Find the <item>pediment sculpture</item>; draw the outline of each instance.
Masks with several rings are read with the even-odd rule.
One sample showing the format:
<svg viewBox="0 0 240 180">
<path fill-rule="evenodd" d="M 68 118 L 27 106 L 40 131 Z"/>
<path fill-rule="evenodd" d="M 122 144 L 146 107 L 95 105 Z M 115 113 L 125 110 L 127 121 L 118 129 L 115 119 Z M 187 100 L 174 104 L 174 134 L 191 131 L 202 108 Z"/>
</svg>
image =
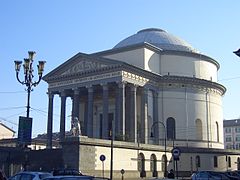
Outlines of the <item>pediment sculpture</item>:
<svg viewBox="0 0 240 180">
<path fill-rule="evenodd" d="M 62 74 L 62 75 L 71 74 L 82 72 L 86 71 L 100 68 L 108 66 L 105 64 L 103 64 L 99 62 L 93 61 L 81 61 L 75 64 L 66 71 L 63 73 Z"/>
</svg>

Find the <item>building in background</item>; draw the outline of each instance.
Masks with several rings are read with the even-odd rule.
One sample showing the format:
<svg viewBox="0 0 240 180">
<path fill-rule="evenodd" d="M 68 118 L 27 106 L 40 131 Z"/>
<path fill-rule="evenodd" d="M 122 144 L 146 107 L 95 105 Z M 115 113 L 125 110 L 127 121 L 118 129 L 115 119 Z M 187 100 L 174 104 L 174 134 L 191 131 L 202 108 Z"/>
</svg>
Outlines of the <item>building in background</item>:
<svg viewBox="0 0 240 180">
<path fill-rule="evenodd" d="M 3 139 L 13 138 L 15 134 L 15 131 L 8 127 L 2 123 L 0 121 L 0 140 Z"/>
<path fill-rule="evenodd" d="M 234 119 L 230 120 L 225 120 L 223 121 L 224 133 L 224 143 L 225 149 L 234 149 L 239 150 L 240 148 L 240 119 Z"/>
</svg>

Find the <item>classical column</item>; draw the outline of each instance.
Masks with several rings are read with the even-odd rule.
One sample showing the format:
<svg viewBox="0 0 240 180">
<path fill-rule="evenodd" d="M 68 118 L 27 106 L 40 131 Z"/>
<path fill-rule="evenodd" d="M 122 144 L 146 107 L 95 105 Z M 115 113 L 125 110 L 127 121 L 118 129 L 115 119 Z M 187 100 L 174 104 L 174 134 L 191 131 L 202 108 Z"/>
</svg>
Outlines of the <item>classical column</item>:
<svg viewBox="0 0 240 180">
<path fill-rule="evenodd" d="M 87 115 L 87 136 L 92 137 L 93 137 L 93 88 L 94 87 L 90 86 L 88 88 L 88 100 Z"/>
<path fill-rule="evenodd" d="M 63 90 L 60 94 L 61 100 L 61 107 L 60 122 L 60 141 L 63 141 L 65 138 L 65 124 L 66 108 L 66 94 Z"/>
<path fill-rule="evenodd" d="M 146 88 L 142 88 L 141 101 L 141 123 L 139 133 L 140 131 L 140 142 L 143 143 L 148 143 L 148 89 Z"/>
<path fill-rule="evenodd" d="M 119 138 L 119 140 L 125 140 L 125 82 L 120 82 L 117 87 L 116 92 L 115 110 L 116 130 L 116 136 L 120 137 Z"/>
<path fill-rule="evenodd" d="M 48 96 L 49 100 L 48 105 L 48 115 L 47 130 L 47 147 L 48 149 L 52 149 L 52 139 L 53 123 L 53 104 L 54 94 L 52 92 L 48 92 Z"/>
<path fill-rule="evenodd" d="M 154 140 L 156 144 L 159 144 L 159 125 L 158 120 L 159 122 L 158 107 L 158 94 L 157 90 L 153 90 L 153 124 L 156 124 L 153 126 Z"/>
<path fill-rule="evenodd" d="M 77 87 L 76 89 L 73 89 L 74 93 L 74 95 L 72 101 L 72 123 L 74 120 L 74 118 L 77 118 L 79 122 L 80 118 L 79 120 L 79 114 L 80 98 L 80 91 Z"/>
<path fill-rule="evenodd" d="M 88 109 L 87 111 L 88 107 L 88 102 L 87 98 L 85 99 L 83 99 L 84 107 L 84 112 L 83 110 L 84 117 L 82 131 L 83 129 L 82 134 L 82 135 L 87 136 L 87 132 L 88 122 Z"/>
<path fill-rule="evenodd" d="M 103 139 L 109 139 L 109 123 L 108 116 L 109 104 L 108 99 L 109 95 L 108 88 L 108 84 L 104 84 L 102 85 L 103 89 L 103 108 L 102 123 L 102 130 L 101 128 Z"/>
<path fill-rule="evenodd" d="M 129 131 L 130 138 L 129 140 L 133 142 L 137 142 L 137 116 L 136 99 L 136 92 L 137 88 L 136 85 L 131 85 L 130 88 L 130 133 Z"/>
</svg>

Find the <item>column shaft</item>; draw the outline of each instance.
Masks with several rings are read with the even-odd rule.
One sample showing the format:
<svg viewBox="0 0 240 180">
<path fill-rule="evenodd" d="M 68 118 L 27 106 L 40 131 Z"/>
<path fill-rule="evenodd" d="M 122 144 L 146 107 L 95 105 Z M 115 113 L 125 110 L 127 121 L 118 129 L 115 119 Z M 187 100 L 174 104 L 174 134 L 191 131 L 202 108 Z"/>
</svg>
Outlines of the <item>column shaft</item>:
<svg viewBox="0 0 240 180">
<path fill-rule="evenodd" d="M 53 102 L 54 96 L 50 91 L 48 94 L 49 99 L 48 106 L 48 115 L 47 130 L 47 147 L 48 149 L 52 149 L 52 135 L 53 131 L 52 133 L 53 129 Z"/>
<path fill-rule="evenodd" d="M 143 143 L 148 143 L 148 89 L 144 88 L 142 88 L 141 105 L 141 122 L 140 131 L 139 129 L 140 133 L 139 135 L 140 139 L 140 142 Z"/>
<path fill-rule="evenodd" d="M 137 142 L 137 116 L 136 99 L 136 86 L 134 85 L 133 84 L 130 88 L 130 133 L 129 131 L 130 137 L 130 141 L 135 142 Z"/>
<path fill-rule="evenodd" d="M 80 102 L 80 98 L 79 91 L 80 93 L 79 89 L 74 89 L 74 93 L 72 107 L 72 121 L 73 123 L 75 117 L 76 119 L 77 117 L 78 121 L 80 121 L 79 116 L 79 110 Z"/>
<path fill-rule="evenodd" d="M 158 93 L 155 89 L 153 92 L 153 124 L 155 124 L 153 128 L 154 138 L 155 143 L 158 144 L 159 144 L 159 125 L 158 120 L 159 122 L 158 107 Z"/>
<path fill-rule="evenodd" d="M 116 92 L 116 98 L 115 107 L 116 113 L 115 111 L 116 117 L 116 136 L 120 137 L 117 139 L 121 140 L 125 140 L 125 107 L 125 84 L 124 82 L 120 82 L 117 87 Z"/>
<path fill-rule="evenodd" d="M 63 141 L 65 138 L 65 124 L 66 108 L 66 96 L 65 92 L 61 92 L 60 97 L 61 95 L 61 107 L 60 122 L 60 141 Z"/>
<path fill-rule="evenodd" d="M 109 124 L 108 115 L 109 107 L 108 96 L 109 98 L 108 86 L 109 85 L 105 84 L 103 86 L 103 108 L 102 129 L 101 128 L 102 133 L 101 133 L 103 138 L 105 139 L 109 139 L 109 127 L 110 129 Z"/>
<path fill-rule="evenodd" d="M 93 137 L 93 87 L 91 86 L 89 87 L 88 88 L 88 104 L 87 113 L 88 117 L 87 120 L 87 134 L 89 137 Z"/>
</svg>

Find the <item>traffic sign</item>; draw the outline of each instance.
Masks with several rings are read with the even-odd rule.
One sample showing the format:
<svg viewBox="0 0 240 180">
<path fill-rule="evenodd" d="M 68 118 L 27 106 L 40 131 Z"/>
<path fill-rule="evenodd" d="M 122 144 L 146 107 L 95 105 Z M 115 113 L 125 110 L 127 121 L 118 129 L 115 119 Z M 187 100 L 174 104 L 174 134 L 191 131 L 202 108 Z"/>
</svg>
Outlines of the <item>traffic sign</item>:
<svg viewBox="0 0 240 180">
<path fill-rule="evenodd" d="M 181 152 L 179 148 L 176 147 L 172 149 L 172 155 L 174 159 L 175 160 L 179 160 L 179 156 L 181 155 Z"/>
<path fill-rule="evenodd" d="M 18 133 L 18 143 L 21 145 L 29 145 L 31 144 L 32 130 L 32 118 L 27 117 L 19 116 L 19 120 Z"/>
<path fill-rule="evenodd" d="M 105 155 L 100 155 L 100 159 L 101 161 L 105 161 L 106 158 Z"/>
<path fill-rule="evenodd" d="M 124 169 L 120 169 L 122 170 L 120 171 L 122 175 L 126 172 L 125 171 Z"/>
</svg>

